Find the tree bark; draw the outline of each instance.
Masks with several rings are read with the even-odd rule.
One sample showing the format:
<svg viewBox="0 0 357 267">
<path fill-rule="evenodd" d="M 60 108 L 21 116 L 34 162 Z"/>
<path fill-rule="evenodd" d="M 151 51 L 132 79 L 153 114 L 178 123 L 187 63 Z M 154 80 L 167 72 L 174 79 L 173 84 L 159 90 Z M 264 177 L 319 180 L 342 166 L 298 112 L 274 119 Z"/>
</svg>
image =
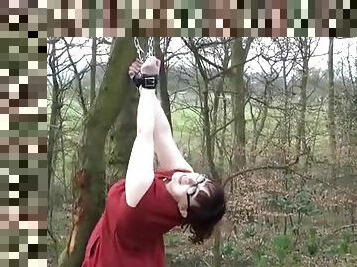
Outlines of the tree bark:
<svg viewBox="0 0 357 267">
<path fill-rule="evenodd" d="M 218 160 L 218 167 L 219 173 L 223 173 L 224 171 L 224 157 L 226 142 L 225 142 L 227 126 L 222 129 L 222 132 L 220 138 L 220 146 L 218 146 L 219 155 Z M 222 125 L 226 125 L 227 119 L 227 100 L 224 93 L 222 93 L 223 114 L 222 117 L 223 115 Z"/>
<path fill-rule="evenodd" d="M 263 105 L 262 110 L 259 110 L 257 118 L 254 117 L 254 113 L 251 105 L 251 110 L 253 125 L 253 139 L 251 149 L 251 154 L 252 156 L 250 157 L 251 165 L 255 163 L 258 152 L 257 150 L 259 141 L 260 138 L 264 128 L 268 113 L 268 107 L 267 90 L 267 86 L 269 85 L 265 85 L 264 97 L 262 102 L 264 102 Z"/>
<path fill-rule="evenodd" d="M 290 149 L 291 143 L 290 137 L 291 123 L 291 118 L 290 97 L 290 93 L 288 90 L 287 78 L 286 65 L 286 57 L 281 57 L 281 59 L 283 63 L 283 74 L 284 96 L 284 113 L 282 127 L 282 139 L 284 147 L 284 158 L 283 163 L 286 164 L 287 160 L 287 154 Z M 289 44 L 287 40 L 284 40 L 285 49 L 288 51 L 289 47 Z"/>
<path fill-rule="evenodd" d="M 167 79 L 167 71 L 165 67 L 164 55 L 160 47 L 160 37 L 155 37 L 154 40 L 154 47 L 155 53 L 157 58 L 161 60 L 161 63 L 159 75 L 159 97 L 161 105 L 167 118 L 171 128 L 172 129 L 171 109 L 170 102 L 167 85 L 168 84 Z"/>
<path fill-rule="evenodd" d="M 194 54 L 195 59 L 200 73 L 203 79 L 204 83 L 204 87 L 202 93 L 202 100 L 203 108 L 202 106 L 203 124 L 204 124 L 203 128 L 204 138 L 206 146 L 206 154 L 211 174 L 214 178 L 218 178 L 218 175 L 214 161 L 214 158 L 212 152 L 212 146 L 215 144 L 212 142 L 211 129 L 211 125 L 209 113 L 210 112 L 209 108 L 208 93 L 209 95 L 208 78 L 201 61 L 199 57 L 197 48 L 194 47 L 194 44 L 191 44 L 191 48 Z"/>
<path fill-rule="evenodd" d="M 233 171 L 241 169 L 246 165 L 246 157 L 245 152 L 246 138 L 245 134 L 246 122 L 245 115 L 246 89 L 244 83 L 244 64 L 246 60 L 253 38 L 248 38 L 245 47 L 243 47 L 243 38 L 236 38 L 232 43 L 231 65 L 235 67 L 231 70 L 230 75 L 230 80 L 231 86 L 233 93 L 232 98 L 233 110 L 232 108 L 234 122 L 233 123 L 233 147 L 234 151 L 233 160 Z"/>
<path fill-rule="evenodd" d="M 334 79 L 333 56 L 333 44 L 334 40 L 331 36 L 329 40 L 328 62 L 329 90 L 328 110 L 329 130 L 329 145 L 331 165 L 331 176 L 333 182 L 336 178 L 336 167 L 337 163 L 336 154 L 336 137 L 335 114 L 335 100 Z"/>
<path fill-rule="evenodd" d="M 209 81 L 205 70 L 200 58 L 198 49 L 197 49 L 191 39 L 189 44 L 184 38 L 183 40 L 185 43 L 193 53 L 199 72 L 203 80 L 204 86 L 202 93 L 202 99 L 201 101 L 203 105 L 201 111 L 203 118 L 203 133 L 205 145 L 206 145 L 205 150 L 211 175 L 212 175 L 216 182 L 221 183 L 221 179 L 215 165 L 213 151 L 214 144 L 213 139 L 211 133 L 211 124 L 209 102 L 209 84 L 208 86 Z M 220 236 L 220 230 L 216 228 L 215 237 L 213 251 L 214 257 L 215 267 L 221 266 L 221 262 L 220 243 L 221 243 Z"/>
<path fill-rule="evenodd" d="M 216 131 L 218 127 L 218 115 L 220 99 L 223 93 L 224 86 L 225 82 L 225 75 L 222 75 L 219 79 L 218 83 L 217 88 L 214 92 L 213 108 L 212 117 L 212 137 L 214 140 L 218 140 L 218 136 L 216 135 Z M 228 47 L 225 47 L 224 54 L 224 56 L 222 64 L 223 69 L 226 70 L 228 67 L 229 60 L 230 60 Z M 215 146 L 212 147 L 212 151 L 213 157 L 215 154 Z M 220 173 L 222 173 L 223 169 L 221 169 Z M 219 166 L 219 168 L 223 167 L 224 166 Z"/>
<path fill-rule="evenodd" d="M 79 73 L 75 63 L 74 62 L 70 53 L 70 47 L 68 43 L 65 38 L 62 38 L 62 39 L 65 43 L 67 50 L 68 58 L 71 64 L 78 84 L 78 94 L 83 113 L 85 116 L 88 112 L 87 105 L 84 95 L 80 73 Z"/>
<path fill-rule="evenodd" d="M 302 76 L 300 89 L 300 99 L 299 103 L 300 111 L 299 119 L 297 129 L 297 134 L 296 151 L 297 155 L 303 154 L 305 159 L 307 158 L 306 131 L 306 119 L 307 97 L 307 91 L 306 93 L 307 88 L 308 72 L 309 53 L 308 51 L 309 49 L 307 41 L 307 37 L 300 40 L 300 47 L 303 63 L 302 72 Z M 304 166 L 306 166 L 306 162 L 303 162 Z"/>
<path fill-rule="evenodd" d="M 56 62 L 56 49 L 55 45 L 57 41 L 53 39 L 51 54 L 49 58 L 49 65 L 51 69 L 52 73 L 52 98 L 51 109 L 50 126 L 48 140 L 48 195 L 50 192 L 51 182 L 53 171 L 53 164 L 54 164 L 53 160 L 54 156 L 55 140 L 58 125 L 58 121 L 61 107 L 60 102 L 60 91 L 59 84 L 57 79 Z"/>
<path fill-rule="evenodd" d="M 133 90 L 129 90 L 128 94 L 128 100 L 124 105 L 121 112 L 118 117 L 114 127 L 113 137 L 114 141 L 114 146 L 113 150 L 111 154 L 110 164 L 114 167 L 116 172 L 114 177 L 111 177 L 110 184 L 114 182 L 118 177 L 125 177 L 130 156 L 132 147 L 136 136 L 136 119 L 137 107 L 139 99 L 135 86 L 131 86 Z"/>
<path fill-rule="evenodd" d="M 212 147 L 214 144 L 212 140 L 211 129 L 211 124 L 209 102 L 209 84 L 208 86 L 209 81 L 208 77 L 200 58 L 199 52 L 197 48 L 193 42 L 191 38 L 190 38 L 188 43 L 183 37 L 182 40 L 193 53 L 198 69 L 198 72 L 201 76 L 203 80 L 203 84 L 204 84 L 202 92 L 202 98 L 199 96 L 202 107 L 201 108 L 201 112 L 203 119 L 203 135 L 205 146 L 205 156 L 206 154 L 211 175 L 216 179 L 220 179 L 215 165 L 214 158 L 212 151 Z"/>
<path fill-rule="evenodd" d="M 83 260 L 86 244 L 89 237 L 103 210 L 105 193 L 105 164 L 104 147 L 107 134 L 121 110 L 123 105 L 127 99 L 128 94 L 127 92 L 130 88 L 130 81 L 127 73 L 129 64 L 135 59 L 135 51 L 132 39 L 131 37 L 116 39 L 112 53 L 99 93 L 84 122 L 80 145 L 78 152 L 78 160 L 74 180 L 74 187 L 76 191 L 76 200 L 74 206 L 72 226 L 69 236 L 67 245 L 61 256 L 58 266 L 75 267 L 80 266 Z"/>
<path fill-rule="evenodd" d="M 214 243 L 213 247 L 214 255 L 214 267 L 221 267 L 221 248 L 220 250 L 221 244 L 221 232 L 220 225 L 218 225 L 215 227 L 214 234 Z"/>
<path fill-rule="evenodd" d="M 92 106 L 94 102 L 96 93 L 95 94 L 96 82 L 95 83 L 96 75 L 96 52 L 97 48 L 96 39 L 94 36 L 92 39 L 92 48 L 91 46 L 92 52 L 92 56 L 90 65 L 91 69 L 90 76 L 90 106 Z"/>
</svg>

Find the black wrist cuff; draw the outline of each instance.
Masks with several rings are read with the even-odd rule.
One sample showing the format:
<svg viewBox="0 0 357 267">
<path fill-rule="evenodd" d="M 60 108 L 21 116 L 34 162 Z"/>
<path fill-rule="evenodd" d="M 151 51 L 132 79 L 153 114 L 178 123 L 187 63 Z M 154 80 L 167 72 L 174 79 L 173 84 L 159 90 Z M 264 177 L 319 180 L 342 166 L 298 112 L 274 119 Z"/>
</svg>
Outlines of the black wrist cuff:
<svg viewBox="0 0 357 267">
<path fill-rule="evenodd" d="M 147 75 L 143 74 L 140 76 L 136 75 L 133 77 L 133 81 L 137 88 L 138 87 L 141 85 L 143 88 L 150 89 L 155 89 L 158 83 L 158 75 Z"/>
</svg>

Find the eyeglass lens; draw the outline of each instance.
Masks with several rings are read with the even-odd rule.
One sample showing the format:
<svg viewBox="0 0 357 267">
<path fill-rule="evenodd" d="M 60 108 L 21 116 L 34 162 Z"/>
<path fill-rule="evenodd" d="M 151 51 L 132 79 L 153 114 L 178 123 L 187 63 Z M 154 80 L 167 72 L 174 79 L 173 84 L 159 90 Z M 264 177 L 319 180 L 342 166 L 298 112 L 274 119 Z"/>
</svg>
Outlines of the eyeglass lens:
<svg viewBox="0 0 357 267">
<path fill-rule="evenodd" d="M 197 185 L 205 181 L 205 176 L 201 175 L 197 178 L 197 179 L 196 183 L 189 188 L 187 192 L 188 195 L 192 195 L 196 192 L 197 188 Z"/>
</svg>

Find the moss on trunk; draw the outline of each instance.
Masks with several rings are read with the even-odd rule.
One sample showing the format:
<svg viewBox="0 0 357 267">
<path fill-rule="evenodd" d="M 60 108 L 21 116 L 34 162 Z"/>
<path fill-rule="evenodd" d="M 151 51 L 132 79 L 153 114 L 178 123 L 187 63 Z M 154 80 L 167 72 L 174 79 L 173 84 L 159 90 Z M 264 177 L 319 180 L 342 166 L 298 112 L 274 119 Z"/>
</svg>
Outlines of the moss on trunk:
<svg viewBox="0 0 357 267">
<path fill-rule="evenodd" d="M 128 67 L 135 58 L 135 48 L 131 37 L 125 38 L 118 38 L 114 40 L 115 42 L 105 75 L 95 102 L 84 121 L 80 146 L 78 152 L 78 161 L 74 179 L 75 199 L 72 221 L 72 227 L 70 232 L 66 249 L 63 252 L 59 261 L 59 266 L 74 267 L 80 266 L 83 260 L 86 244 L 89 237 L 103 210 L 105 199 L 105 165 L 104 148 L 107 132 L 114 123 L 121 110 L 124 103 L 129 95 L 127 90 L 131 90 L 130 82 L 127 72 Z"/>
</svg>

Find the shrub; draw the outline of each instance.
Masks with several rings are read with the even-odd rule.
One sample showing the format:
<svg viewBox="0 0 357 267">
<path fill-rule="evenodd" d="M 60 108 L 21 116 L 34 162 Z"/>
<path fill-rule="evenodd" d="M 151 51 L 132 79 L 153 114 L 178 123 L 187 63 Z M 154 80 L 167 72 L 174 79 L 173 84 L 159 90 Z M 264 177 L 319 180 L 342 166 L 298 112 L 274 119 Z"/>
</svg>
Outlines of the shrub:
<svg viewBox="0 0 357 267">
<path fill-rule="evenodd" d="M 319 248 L 319 244 L 318 239 L 316 235 L 316 229 L 312 228 L 314 229 L 310 229 L 308 237 L 307 246 L 307 250 L 309 255 L 311 256 L 315 256 L 317 253 Z"/>
<path fill-rule="evenodd" d="M 276 255 L 279 261 L 279 263 L 283 263 L 287 255 L 291 253 L 292 251 L 292 243 L 290 239 L 287 235 L 279 235 L 274 238 L 274 246 Z"/>
</svg>

